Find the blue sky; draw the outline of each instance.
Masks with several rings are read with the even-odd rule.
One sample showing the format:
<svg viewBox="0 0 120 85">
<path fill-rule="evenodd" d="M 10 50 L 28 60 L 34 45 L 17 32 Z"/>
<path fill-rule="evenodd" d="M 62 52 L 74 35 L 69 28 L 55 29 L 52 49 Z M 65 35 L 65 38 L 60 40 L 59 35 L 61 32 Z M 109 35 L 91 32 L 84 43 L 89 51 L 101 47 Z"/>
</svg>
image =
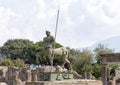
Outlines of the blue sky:
<svg viewBox="0 0 120 85">
<path fill-rule="evenodd" d="M 99 41 L 104 40 L 111 37 L 120 35 L 120 10 L 119 12 L 120 4 L 120 0 L 0 0 L 0 46 L 2 46 L 8 39 L 12 39 L 19 38 L 28 39 L 35 42 L 42 40 L 45 35 L 45 30 L 49 30 L 53 36 L 54 36 L 56 20 L 56 16 L 58 8 L 58 5 L 60 5 L 60 11 L 58 28 L 56 40 L 58 42 L 66 47 L 77 48 L 90 46 L 95 43 Z"/>
</svg>

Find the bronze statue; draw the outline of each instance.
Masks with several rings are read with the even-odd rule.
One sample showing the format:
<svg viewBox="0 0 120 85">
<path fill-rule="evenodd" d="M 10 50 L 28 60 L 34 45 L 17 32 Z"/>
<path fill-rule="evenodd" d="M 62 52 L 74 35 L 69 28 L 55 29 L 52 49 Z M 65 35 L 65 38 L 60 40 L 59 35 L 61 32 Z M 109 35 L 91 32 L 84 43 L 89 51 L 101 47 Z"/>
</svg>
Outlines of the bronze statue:
<svg viewBox="0 0 120 85">
<path fill-rule="evenodd" d="M 69 50 L 64 47 L 56 48 L 57 49 L 53 48 L 52 44 L 53 45 L 55 41 L 55 40 L 53 36 L 51 36 L 49 31 L 46 31 L 46 34 L 47 36 L 43 38 L 44 44 L 44 51 L 43 52 L 45 56 L 49 56 L 48 57 L 51 65 L 52 63 L 52 59 L 53 55 L 57 55 L 61 56 L 63 60 L 63 62 L 64 62 L 62 66 L 64 66 L 66 63 L 70 65 L 70 61 L 68 59 L 69 54 Z M 70 71 L 71 67 L 71 65 L 69 69 Z M 56 57 L 57 56 L 55 56 L 55 57 Z"/>
</svg>

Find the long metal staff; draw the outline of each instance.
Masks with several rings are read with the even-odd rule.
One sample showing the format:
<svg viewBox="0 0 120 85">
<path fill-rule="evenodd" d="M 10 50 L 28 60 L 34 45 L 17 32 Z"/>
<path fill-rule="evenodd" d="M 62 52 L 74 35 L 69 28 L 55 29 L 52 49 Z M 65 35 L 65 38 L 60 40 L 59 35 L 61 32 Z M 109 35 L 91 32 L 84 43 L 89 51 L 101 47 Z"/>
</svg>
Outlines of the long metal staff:
<svg viewBox="0 0 120 85">
<path fill-rule="evenodd" d="M 59 10 L 58 8 L 57 15 L 56 23 L 55 32 L 55 39 L 54 40 L 53 49 L 55 49 L 55 45 L 57 32 L 58 25 L 59 15 Z M 52 69 L 53 63 L 53 62 L 55 55 L 54 56 L 54 51 L 52 51 L 53 53 L 51 66 Z"/>
</svg>

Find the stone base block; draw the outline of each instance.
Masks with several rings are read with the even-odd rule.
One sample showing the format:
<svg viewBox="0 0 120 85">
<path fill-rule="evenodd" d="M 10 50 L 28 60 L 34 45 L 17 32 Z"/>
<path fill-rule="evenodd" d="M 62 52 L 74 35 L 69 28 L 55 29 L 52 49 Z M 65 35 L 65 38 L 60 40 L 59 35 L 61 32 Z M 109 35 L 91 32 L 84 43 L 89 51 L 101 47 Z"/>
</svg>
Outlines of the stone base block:
<svg viewBox="0 0 120 85">
<path fill-rule="evenodd" d="M 57 72 L 46 72 L 42 73 L 41 79 L 43 80 L 41 81 L 59 81 L 68 80 L 72 80 L 73 78 L 73 73 L 69 73 Z"/>
<path fill-rule="evenodd" d="M 51 81 L 42 81 L 30 82 L 26 82 L 26 84 L 24 85 L 103 85 L 102 81 L 98 80 L 90 80 L 84 79 L 80 79 L 78 80 L 74 80 L 60 81 L 53 81 L 55 82 Z"/>
</svg>

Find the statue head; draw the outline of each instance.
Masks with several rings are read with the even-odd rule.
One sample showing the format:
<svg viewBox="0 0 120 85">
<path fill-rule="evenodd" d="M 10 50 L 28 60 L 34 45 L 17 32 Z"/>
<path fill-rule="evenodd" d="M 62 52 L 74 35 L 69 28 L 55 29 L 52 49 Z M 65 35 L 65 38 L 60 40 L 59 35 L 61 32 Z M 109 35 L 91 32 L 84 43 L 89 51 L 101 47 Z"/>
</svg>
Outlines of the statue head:
<svg viewBox="0 0 120 85">
<path fill-rule="evenodd" d="M 46 35 L 49 36 L 50 35 L 50 31 L 46 31 Z"/>
</svg>

